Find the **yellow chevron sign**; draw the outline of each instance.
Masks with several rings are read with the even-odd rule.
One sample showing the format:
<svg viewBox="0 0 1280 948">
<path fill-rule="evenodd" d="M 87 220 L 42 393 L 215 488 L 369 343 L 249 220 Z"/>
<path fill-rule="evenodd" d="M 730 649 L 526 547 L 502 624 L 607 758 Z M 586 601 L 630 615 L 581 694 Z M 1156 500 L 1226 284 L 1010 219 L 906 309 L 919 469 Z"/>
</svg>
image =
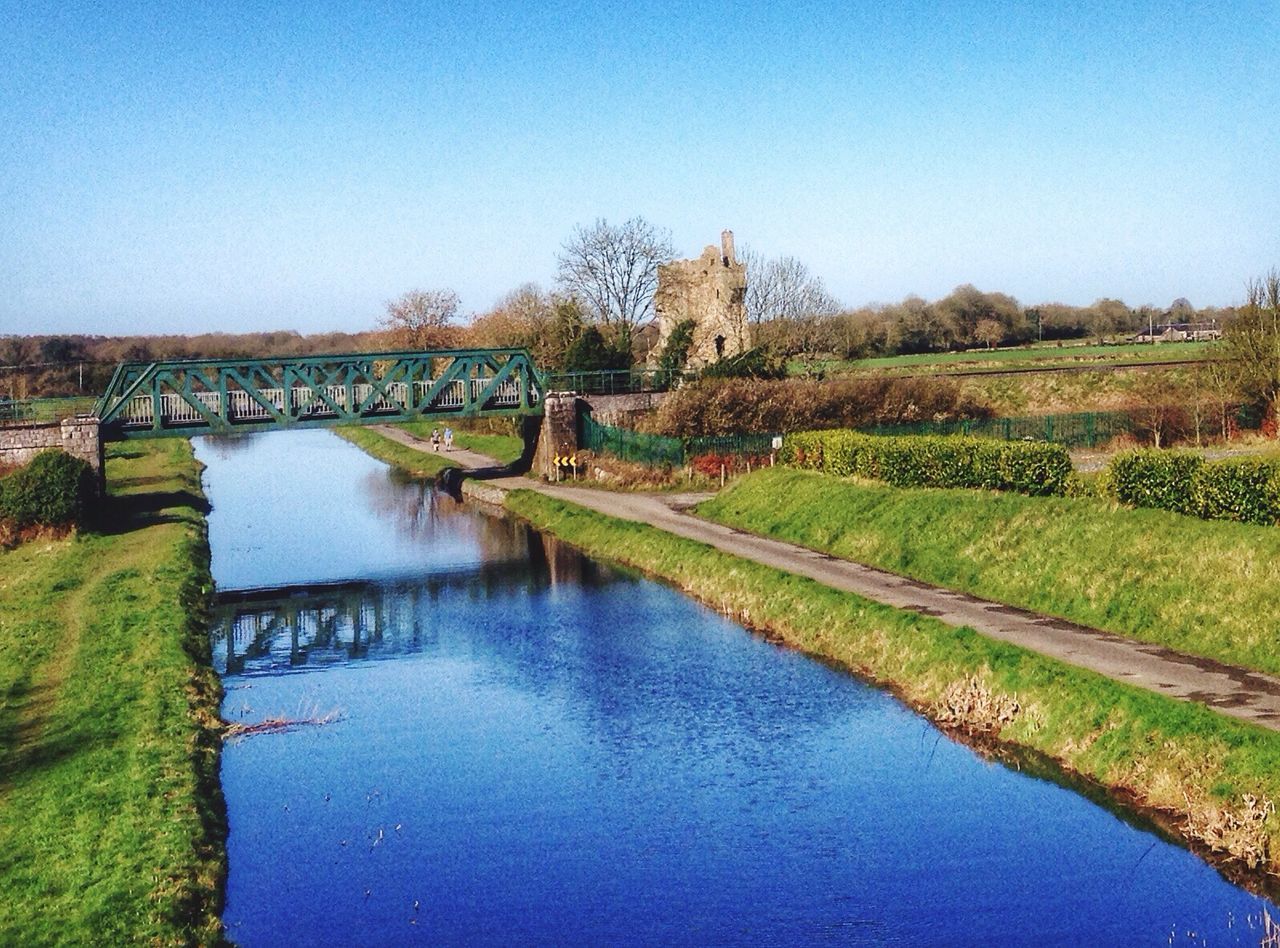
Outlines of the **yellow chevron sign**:
<svg viewBox="0 0 1280 948">
<path fill-rule="evenodd" d="M 572 455 L 556 455 L 553 459 L 553 464 L 556 466 L 571 466 L 576 467 L 576 454 Z"/>
</svg>

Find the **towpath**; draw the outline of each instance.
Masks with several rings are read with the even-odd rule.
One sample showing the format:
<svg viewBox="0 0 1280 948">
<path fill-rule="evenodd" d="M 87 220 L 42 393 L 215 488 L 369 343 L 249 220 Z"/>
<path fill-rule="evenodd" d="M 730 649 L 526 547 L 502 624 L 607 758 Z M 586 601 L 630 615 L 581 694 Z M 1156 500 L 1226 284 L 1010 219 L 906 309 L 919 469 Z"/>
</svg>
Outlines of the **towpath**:
<svg viewBox="0 0 1280 948">
<path fill-rule="evenodd" d="M 988 637 L 1003 641 L 1159 694 L 1206 705 L 1222 713 L 1280 732 L 1280 678 L 1052 617 L 924 583 L 790 543 L 762 537 L 693 516 L 688 509 L 710 494 L 642 494 L 544 483 L 527 478 L 507 477 L 479 482 L 506 490 L 528 489 L 625 520 L 639 522 L 773 568 L 809 578 L 820 583 L 883 604 L 933 617 L 954 627 L 967 626 Z M 492 460 L 476 454 L 474 467 L 492 466 Z"/>
</svg>

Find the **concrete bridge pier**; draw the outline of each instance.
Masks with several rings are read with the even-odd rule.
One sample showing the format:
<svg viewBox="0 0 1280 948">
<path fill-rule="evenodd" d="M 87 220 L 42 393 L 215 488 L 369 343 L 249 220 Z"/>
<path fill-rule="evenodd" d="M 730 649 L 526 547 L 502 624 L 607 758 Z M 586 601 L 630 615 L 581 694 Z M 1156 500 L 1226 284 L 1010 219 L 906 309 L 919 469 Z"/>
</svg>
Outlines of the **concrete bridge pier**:
<svg viewBox="0 0 1280 948">
<path fill-rule="evenodd" d="M 541 476 L 554 480 L 557 475 L 557 467 L 554 462 L 557 456 L 571 456 L 578 451 L 578 414 L 584 404 L 575 392 L 562 393 L 547 393 L 544 403 L 544 413 L 537 450 L 534 459 L 534 470 Z"/>
</svg>

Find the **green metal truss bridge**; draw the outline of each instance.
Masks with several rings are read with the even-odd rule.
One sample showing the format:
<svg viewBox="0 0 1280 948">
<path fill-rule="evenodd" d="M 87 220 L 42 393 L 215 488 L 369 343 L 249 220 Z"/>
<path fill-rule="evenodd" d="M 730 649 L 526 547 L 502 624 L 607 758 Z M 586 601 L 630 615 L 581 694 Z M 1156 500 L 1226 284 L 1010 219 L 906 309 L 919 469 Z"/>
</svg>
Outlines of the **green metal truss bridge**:
<svg viewBox="0 0 1280 948">
<path fill-rule="evenodd" d="M 103 441 L 409 421 L 431 418 L 542 415 L 543 387 L 527 349 L 413 351 L 292 358 L 133 362 L 118 365 L 106 391 L 95 407 Z"/>
</svg>

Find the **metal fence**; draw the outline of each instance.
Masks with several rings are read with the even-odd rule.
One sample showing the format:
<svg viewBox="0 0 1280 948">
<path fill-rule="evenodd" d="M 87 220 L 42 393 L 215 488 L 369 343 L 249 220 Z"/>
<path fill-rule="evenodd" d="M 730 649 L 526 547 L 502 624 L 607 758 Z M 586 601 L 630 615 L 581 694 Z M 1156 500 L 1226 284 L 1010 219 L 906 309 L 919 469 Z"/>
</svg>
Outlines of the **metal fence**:
<svg viewBox="0 0 1280 948">
<path fill-rule="evenodd" d="M 1133 433 L 1133 421 L 1127 412 L 1111 412 L 964 420 L 877 426 L 859 429 L 862 433 L 885 435 L 952 435 L 959 434 L 1014 440 L 1040 440 L 1058 443 L 1068 447 L 1097 447 L 1118 436 Z M 608 453 L 628 461 L 647 464 L 679 466 L 705 455 L 738 456 L 768 456 L 774 449 L 775 433 L 739 434 L 695 437 L 683 440 L 638 432 L 597 422 L 587 413 L 583 413 L 580 425 L 580 446 L 590 451 Z"/>
<path fill-rule="evenodd" d="M 636 368 L 632 369 L 545 373 L 540 378 L 544 391 L 573 391 L 582 394 L 609 395 L 667 391 L 683 380 L 696 378 L 698 374 L 673 371 Z"/>
<path fill-rule="evenodd" d="M 581 448 L 597 453 L 607 453 L 628 461 L 656 466 L 667 465 L 674 467 L 684 466 L 685 458 L 684 443 L 677 439 L 656 435 L 644 434 L 633 430 L 602 424 L 594 420 L 589 413 L 582 413 L 579 422 L 579 444 Z"/>
<path fill-rule="evenodd" d="M 94 399 L 89 397 L 43 397 L 22 399 L 0 396 L 0 424 L 8 424 L 28 422 L 46 422 L 57 421 L 79 414 L 91 412 L 94 405 Z"/>
<path fill-rule="evenodd" d="M 774 449 L 774 439 L 781 436 L 774 433 L 757 433 L 755 434 L 734 434 L 719 436 L 702 436 L 686 439 L 684 443 L 686 456 L 690 458 L 709 454 L 743 456 L 768 456 Z"/>
<path fill-rule="evenodd" d="M 865 433 L 887 435 L 959 434 L 1015 440 L 1038 440 L 1058 443 L 1068 447 L 1097 447 L 1118 436 L 1133 433 L 1134 427 L 1130 414 L 1125 412 L 1093 412 L 1036 416 L 961 420 L 875 426 L 859 429 Z"/>
</svg>

